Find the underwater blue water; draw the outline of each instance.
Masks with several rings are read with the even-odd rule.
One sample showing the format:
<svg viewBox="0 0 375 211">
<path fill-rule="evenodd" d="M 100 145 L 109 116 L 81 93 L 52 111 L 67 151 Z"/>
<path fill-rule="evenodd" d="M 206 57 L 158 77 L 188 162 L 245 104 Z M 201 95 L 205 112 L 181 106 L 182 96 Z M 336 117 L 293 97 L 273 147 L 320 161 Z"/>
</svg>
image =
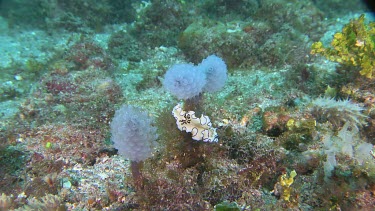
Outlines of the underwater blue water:
<svg viewBox="0 0 375 211">
<path fill-rule="evenodd" d="M 375 91 L 374 74 L 375 62 L 375 15 L 372 1 L 302 0 L 298 1 L 280 0 L 145 0 L 67 0 L 44 1 L 0 0 L 0 210 L 375 210 L 375 170 Z M 120 115 L 121 108 L 133 108 Z"/>
</svg>

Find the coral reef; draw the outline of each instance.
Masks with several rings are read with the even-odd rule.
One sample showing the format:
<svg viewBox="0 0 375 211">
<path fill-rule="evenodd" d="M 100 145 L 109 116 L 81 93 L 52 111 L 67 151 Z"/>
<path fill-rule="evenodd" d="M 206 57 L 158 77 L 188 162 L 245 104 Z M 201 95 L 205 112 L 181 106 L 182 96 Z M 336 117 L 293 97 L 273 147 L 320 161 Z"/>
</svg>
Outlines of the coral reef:
<svg viewBox="0 0 375 211">
<path fill-rule="evenodd" d="M 185 28 L 190 22 L 191 24 L 195 11 L 194 4 L 197 2 L 193 1 L 189 1 L 188 3 L 184 3 L 184 1 L 178 0 L 153 0 L 152 3 L 148 2 L 142 2 L 146 5 L 140 6 L 138 17 L 140 17 L 136 22 L 135 27 L 130 31 L 132 35 L 139 38 L 142 43 L 147 43 L 147 45 L 152 47 L 165 46 L 171 46 L 177 44 L 177 39 L 181 30 Z"/>
<path fill-rule="evenodd" d="M 333 39 L 331 43 L 331 47 L 324 47 L 322 42 L 317 42 L 313 43 L 312 47 L 311 54 L 318 54 L 324 56 L 328 59 L 339 63 L 344 65 L 353 66 L 357 66 L 362 69 L 358 72 L 362 75 L 368 78 L 372 78 L 373 70 L 375 66 L 374 59 L 375 58 L 374 51 L 375 46 L 373 38 L 375 34 L 375 22 L 371 22 L 365 25 L 365 16 L 363 13 L 359 18 L 351 20 L 350 22 L 343 27 L 342 31 L 335 34 Z"/>
<path fill-rule="evenodd" d="M 104 0 L 96 1 L 93 0 L 65 1 L 58 0 L 54 1 L 37 0 L 32 2 L 12 1 L 8 1 L 2 2 L 1 12 L 6 17 L 10 19 L 13 25 L 24 25 L 43 28 L 48 30 L 57 29 L 63 29 L 73 31 L 100 31 L 106 23 L 114 23 L 122 21 L 131 22 L 135 20 L 136 11 L 131 5 L 134 1 L 130 0 L 122 1 L 111 1 L 109 2 Z"/>
<path fill-rule="evenodd" d="M 367 115 L 360 113 L 365 109 L 359 105 L 354 103 L 348 99 L 344 100 L 335 100 L 332 98 L 324 98 L 320 97 L 312 101 L 312 115 L 320 122 L 324 122 L 328 121 L 337 128 L 342 127 L 346 123 L 350 124 L 353 127 L 361 127 L 367 124 L 366 121 Z"/>
<path fill-rule="evenodd" d="M 0 2 L 0 48 L 3 52 L 0 61 L 0 210 L 354 210 L 374 210 L 375 176 L 375 85 L 373 77 L 374 18 L 363 1 L 325 0 L 263 0 L 165 0 L 136 1 L 78 0 L 31 1 L 8 0 Z"/>
</svg>

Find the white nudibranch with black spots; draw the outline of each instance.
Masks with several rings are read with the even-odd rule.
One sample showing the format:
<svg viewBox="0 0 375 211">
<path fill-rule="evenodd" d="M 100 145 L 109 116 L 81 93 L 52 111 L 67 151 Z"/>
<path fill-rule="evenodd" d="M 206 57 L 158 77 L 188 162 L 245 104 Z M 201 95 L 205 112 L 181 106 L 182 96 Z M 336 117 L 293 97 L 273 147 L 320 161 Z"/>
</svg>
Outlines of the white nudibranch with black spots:
<svg viewBox="0 0 375 211">
<path fill-rule="evenodd" d="M 181 104 L 177 104 L 173 109 L 172 113 L 176 121 L 179 130 L 182 131 L 190 132 L 192 135 L 192 139 L 199 141 L 202 140 L 205 142 L 218 142 L 218 136 L 216 130 L 216 128 L 213 128 L 210 120 L 208 116 L 204 116 L 203 113 L 200 118 L 196 117 L 194 111 L 184 111 L 181 106 Z"/>
</svg>

